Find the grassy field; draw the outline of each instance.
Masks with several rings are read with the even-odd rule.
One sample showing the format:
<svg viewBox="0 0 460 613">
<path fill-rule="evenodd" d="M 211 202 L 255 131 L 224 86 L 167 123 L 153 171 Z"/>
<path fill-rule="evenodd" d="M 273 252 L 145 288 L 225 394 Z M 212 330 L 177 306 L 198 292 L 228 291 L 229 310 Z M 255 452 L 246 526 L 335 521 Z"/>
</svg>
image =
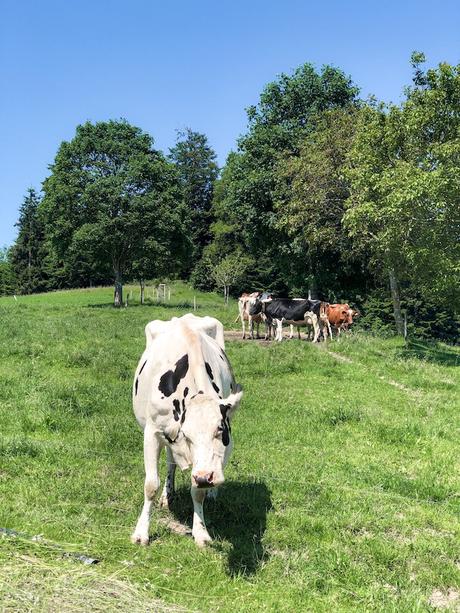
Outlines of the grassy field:
<svg viewBox="0 0 460 613">
<path fill-rule="evenodd" d="M 169 513 L 156 511 L 152 523 L 153 543 L 147 548 L 136 547 L 128 541 L 143 500 L 142 436 L 130 408 L 132 375 L 144 345 L 144 325 L 155 317 L 163 319 L 190 311 L 193 293 L 182 285 L 174 285 L 170 303 L 112 309 L 112 289 L 97 289 L 0 299 L 0 526 L 44 538 L 32 541 L 19 536 L 0 539 L 0 609 L 4 611 L 155 611 L 164 610 L 221 611 L 428 611 L 441 607 L 460 608 L 459 388 L 460 350 L 443 345 L 404 344 L 398 340 L 373 338 L 359 333 L 319 346 L 295 340 L 267 345 L 249 341 L 227 342 L 227 352 L 246 394 L 234 422 L 235 448 L 218 501 L 206 503 L 206 516 L 214 543 L 204 551 L 197 548 L 191 538 L 168 529 Z M 236 304 L 224 309 L 220 296 L 196 293 L 199 314 L 211 314 L 222 320 L 227 329 L 235 326 Z M 178 490 L 171 518 L 184 524 L 191 521 L 188 472 L 177 477 Z M 99 557 L 99 565 L 86 567 L 60 550 Z"/>
</svg>

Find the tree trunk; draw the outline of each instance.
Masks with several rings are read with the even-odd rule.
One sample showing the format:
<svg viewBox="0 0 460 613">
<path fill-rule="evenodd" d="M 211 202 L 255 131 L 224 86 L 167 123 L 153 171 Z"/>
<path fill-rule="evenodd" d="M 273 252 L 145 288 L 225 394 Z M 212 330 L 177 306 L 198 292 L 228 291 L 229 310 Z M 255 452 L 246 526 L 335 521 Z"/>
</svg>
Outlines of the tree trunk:
<svg viewBox="0 0 460 613">
<path fill-rule="evenodd" d="M 114 296 L 114 307 L 121 307 L 123 303 L 122 301 L 123 295 L 122 277 L 121 272 L 118 268 L 115 272 Z"/>
<path fill-rule="evenodd" d="M 399 289 L 396 275 L 394 269 L 390 269 L 389 272 L 390 290 L 393 303 L 393 308 L 397 334 L 404 337 L 404 320 L 401 309 Z"/>
<path fill-rule="evenodd" d="M 145 302 L 144 299 L 145 281 L 144 280 L 140 280 L 140 299 L 141 305 L 144 305 Z"/>
</svg>

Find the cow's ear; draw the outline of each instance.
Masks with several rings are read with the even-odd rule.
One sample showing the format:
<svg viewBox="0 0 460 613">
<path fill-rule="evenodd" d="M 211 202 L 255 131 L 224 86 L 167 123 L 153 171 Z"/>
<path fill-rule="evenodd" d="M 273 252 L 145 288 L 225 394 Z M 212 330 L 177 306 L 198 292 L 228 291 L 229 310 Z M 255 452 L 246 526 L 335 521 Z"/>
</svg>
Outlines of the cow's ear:
<svg viewBox="0 0 460 613">
<path fill-rule="evenodd" d="M 239 406 L 243 395 L 242 387 L 238 384 L 235 389 L 236 391 L 228 396 L 225 400 L 225 404 L 219 405 L 226 408 L 224 410 L 225 412 L 225 416 L 231 419 L 233 415 Z M 222 412 L 222 407 L 220 411 Z"/>
</svg>

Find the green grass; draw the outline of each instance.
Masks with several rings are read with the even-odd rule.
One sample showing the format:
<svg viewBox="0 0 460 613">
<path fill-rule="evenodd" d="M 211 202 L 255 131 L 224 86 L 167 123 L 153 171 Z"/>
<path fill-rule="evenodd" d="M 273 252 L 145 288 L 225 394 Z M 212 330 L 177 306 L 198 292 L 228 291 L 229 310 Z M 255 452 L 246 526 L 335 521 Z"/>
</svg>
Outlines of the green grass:
<svg viewBox="0 0 460 613">
<path fill-rule="evenodd" d="M 165 525 L 166 511 L 153 514 L 151 547 L 139 549 L 128 541 L 143 499 L 142 437 L 131 411 L 131 378 L 144 345 L 144 325 L 151 320 L 190 312 L 194 293 L 183 284 L 174 284 L 170 303 L 137 305 L 137 287 L 129 309 L 113 310 L 111 288 L 61 292 L 0 300 L 0 526 L 43 537 L 46 542 L 3 537 L 0 552 L 0 600 L 10 610 L 159 610 L 160 605 L 203 611 L 428 611 L 430 594 L 457 589 L 460 581 L 459 412 L 458 394 L 460 350 L 448 346 L 413 343 L 407 347 L 397 339 L 380 339 L 357 333 L 320 347 L 296 340 L 264 346 L 250 341 L 227 342 L 227 352 L 246 394 L 234 422 L 235 448 L 218 501 L 206 504 L 206 518 L 215 542 L 204 551 L 197 549 L 191 538 L 170 532 Z M 235 326 L 236 304 L 223 308 L 221 296 L 195 292 L 199 313 L 217 316 L 227 328 Z M 175 520 L 191 522 L 192 508 L 188 490 L 189 474 L 177 475 L 178 491 L 172 512 Z M 100 565 L 87 569 L 47 543 L 100 558 Z"/>
</svg>

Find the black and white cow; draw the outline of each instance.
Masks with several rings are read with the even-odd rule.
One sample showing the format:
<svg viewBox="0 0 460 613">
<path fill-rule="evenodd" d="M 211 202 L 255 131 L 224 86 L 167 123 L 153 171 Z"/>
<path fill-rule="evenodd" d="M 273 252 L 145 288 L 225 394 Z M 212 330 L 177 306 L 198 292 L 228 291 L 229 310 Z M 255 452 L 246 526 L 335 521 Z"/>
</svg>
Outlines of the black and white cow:
<svg viewBox="0 0 460 613">
<path fill-rule="evenodd" d="M 319 338 L 320 330 L 318 322 L 319 318 L 321 301 L 310 300 L 306 299 L 290 299 L 281 298 L 269 300 L 256 300 L 250 308 L 250 314 L 254 315 L 258 313 L 263 313 L 266 319 L 268 325 L 276 325 L 276 331 L 275 340 L 282 341 L 282 328 L 283 324 L 288 324 L 296 326 L 312 325 L 314 332 L 313 341 L 316 342 Z"/>
<path fill-rule="evenodd" d="M 191 493 L 194 509 L 192 534 L 197 544 L 201 546 L 211 540 L 204 521 L 203 504 L 206 495 L 224 482 L 224 469 L 232 449 L 231 420 L 241 400 L 242 390 L 235 382 L 232 370 L 224 350 L 223 325 L 212 317 L 199 317 L 190 314 L 168 321 L 153 320 L 146 327 L 146 347 L 135 373 L 133 388 L 133 406 L 136 419 L 144 431 L 144 453 L 145 469 L 144 504 L 132 537 L 134 543 L 148 544 L 151 506 L 160 484 L 158 469 L 159 454 L 166 446 L 168 474 L 159 503 L 167 507 L 174 489 L 174 478 L 176 464 L 182 471 L 192 466 L 191 481 Z"/>
</svg>

